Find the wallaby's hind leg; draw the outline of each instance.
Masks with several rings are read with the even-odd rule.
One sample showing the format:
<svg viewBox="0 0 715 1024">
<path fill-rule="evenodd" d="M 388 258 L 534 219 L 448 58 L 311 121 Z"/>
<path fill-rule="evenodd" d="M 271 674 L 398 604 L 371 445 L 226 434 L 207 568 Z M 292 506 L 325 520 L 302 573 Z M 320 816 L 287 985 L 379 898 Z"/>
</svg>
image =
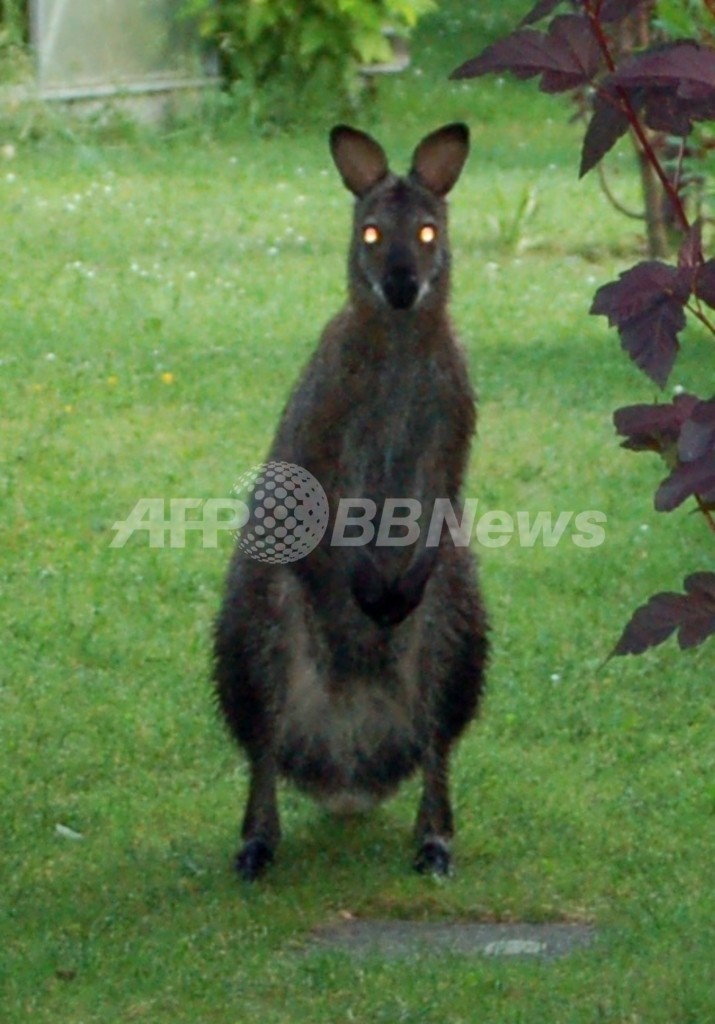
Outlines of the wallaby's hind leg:
<svg viewBox="0 0 715 1024">
<path fill-rule="evenodd" d="M 418 872 L 442 875 L 449 874 L 451 867 L 450 841 L 453 834 L 453 818 L 449 792 L 448 774 L 449 770 L 449 745 L 438 740 L 438 749 L 433 749 L 428 752 L 424 765 L 424 786 L 415 826 L 415 838 L 420 847 L 413 865 Z"/>
<path fill-rule="evenodd" d="M 283 663 L 270 643 L 270 625 L 274 617 L 263 566 L 254 561 L 237 559 L 232 567 L 224 603 L 216 623 L 214 641 L 214 675 L 218 705 L 228 727 L 247 754 L 250 768 L 250 786 L 242 827 L 243 844 L 235 859 L 235 867 L 241 878 L 254 881 L 272 861 L 280 838 L 280 830 L 277 800 L 277 771 L 273 749 L 273 700 L 277 700 L 278 683 L 283 677 Z"/>
<path fill-rule="evenodd" d="M 235 864 L 238 873 L 245 881 L 252 881 L 258 878 L 273 860 L 280 837 L 280 827 L 277 803 L 276 768 L 272 754 L 262 754 L 251 761 L 251 774 L 249 796 L 242 827 L 242 835 L 244 842 L 236 857 Z"/>
<path fill-rule="evenodd" d="M 464 552 L 458 556 L 453 554 L 450 572 L 441 578 L 442 592 L 435 592 L 437 609 L 454 608 L 459 626 L 456 631 L 438 629 L 430 639 L 431 657 L 425 666 L 428 684 L 434 680 L 434 672 L 443 666 L 444 674 L 437 688 L 438 698 L 435 708 L 434 729 L 429 747 L 423 761 L 424 789 L 416 820 L 415 837 L 420 847 L 414 865 L 419 872 L 449 875 L 451 868 L 450 840 L 455 832 L 449 790 L 449 757 L 453 745 L 476 714 L 484 683 L 484 672 L 488 657 L 487 624 L 475 578 L 472 558 Z"/>
</svg>

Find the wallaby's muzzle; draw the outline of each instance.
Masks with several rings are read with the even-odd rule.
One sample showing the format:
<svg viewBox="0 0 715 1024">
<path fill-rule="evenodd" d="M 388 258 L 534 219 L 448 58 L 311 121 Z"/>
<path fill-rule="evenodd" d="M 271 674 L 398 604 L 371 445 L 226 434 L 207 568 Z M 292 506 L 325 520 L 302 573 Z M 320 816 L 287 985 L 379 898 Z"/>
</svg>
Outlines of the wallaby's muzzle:
<svg viewBox="0 0 715 1024">
<path fill-rule="evenodd" d="M 401 310 L 406 310 L 413 306 L 419 293 L 419 282 L 416 268 L 407 249 L 395 245 L 388 255 L 386 262 L 382 290 L 387 301 L 391 307 Z"/>
</svg>

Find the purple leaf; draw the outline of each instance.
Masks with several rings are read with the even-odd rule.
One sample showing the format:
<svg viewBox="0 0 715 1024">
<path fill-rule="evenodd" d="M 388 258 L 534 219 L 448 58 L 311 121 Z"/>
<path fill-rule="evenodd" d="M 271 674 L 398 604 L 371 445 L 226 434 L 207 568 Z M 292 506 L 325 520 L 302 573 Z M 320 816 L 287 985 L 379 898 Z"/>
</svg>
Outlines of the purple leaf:
<svg viewBox="0 0 715 1024">
<path fill-rule="evenodd" d="M 694 41 L 670 43 L 638 53 L 625 60 L 616 72 L 608 76 L 607 83 L 631 88 L 637 86 L 666 86 L 676 90 L 678 95 L 688 99 L 704 99 L 715 90 L 715 50 L 700 45 Z"/>
<path fill-rule="evenodd" d="M 715 400 L 698 401 L 688 418 L 684 423 L 678 443 L 678 452 L 680 459 L 684 462 L 691 462 L 702 458 L 708 455 L 715 455 Z"/>
<path fill-rule="evenodd" d="M 679 350 L 678 334 L 685 325 L 686 319 L 681 304 L 675 301 L 664 299 L 646 313 L 629 321 L 619 329 L 622 346 L 639 368 L 651 379 L 663 389 L 666 385 Z"/>
<path fill-rule="evenodd" d="M 604 0 L 600 13 L 600 17 L 603 22 L 617 22 L 634 13 L 647 0 Z"/>
<path fill-rule="evenodd" d="M 672 511 L 689 497 L 697 495 L 707 502 L 711 502 L 715 497 L 715 452 L 692 461 L 679 463 L 657 489 L 655 497 L 655 509 L 660 512 Z"/>
<path fill-rule="evenodd" d="M 707 504 L 715 499 L 715 400 L 702 401 L 698 399 L 682 421 L 677 442 L 677 461 L 669 476 L 661 483 L 656 493 L 655 506 L 658 511 L 671 511 L 689 497 L 696 495 Z M 681 404 L 681 408 L 686 408 L 686 404 Z"/>
<path fill-rule="evenodd" d="M 602 159 L 628 129 L 629 121 L 621 106 L 617 97 L 598 93 L 595 98 L 593 106 L 593 115 L 588 125 L 584 138 L 579 176 L 582 177 Z"/>
<path fill-rule="evenodd" d="M 479 55 L 461 65 L 449 76 L 453 79 L 472 78 L 488 73 L 510 71 L 522 80 L 541 75 L 540 89 L 546 92 L 561 92 L 590 82 L 602 66 L 603 57 L 587 21 L 581 16 L 568 14 L 555 16 L 546 33 L 530 28 L 522 28 L 489 46 Z"/>
<path fill-rule="evenodd" d="M 694 276 L 694 285 L 693 289 L 697 297 L 707 304 L 710 308 L 715 308 L 715 259 L 711 259 L 701 265 Z"/>
<path fill-rule="evenodd" d="M 636 610 L 611 655 L 639 654 L 664 642 L 677 628 L 679 647 L 686 649 L 699 645 L 715 632 L 715 574 L 708 572 L 698 572 L 687 577 L 684 584 L 686 593 L 662 592 L 651 597 L 647 603 Z"/>
<path fill-rule="evenodd" d="M 680 627 L 679 642 L 682 649 L 697 646 L 715 632 L 715 574 L 708 572 L 696 572 L 687 577 L 684 582 L 685 589 L 689 596 L 690 608 L 690 614 Z"/>
<path fill-rule="evenodd" d="M 689 298 L 680 281 L 677 268 L 657 260 L 641 262 L 621 273 L 618 280 L 601 286 L 596 293 L 590 312 L 594 314 L 608 316 L 610 326 L 618 326 L 648 311 L 664 299 L 676 299 L 681 305 Z"/>
<path fill-rule="evenodd" d="M 689 135 L 693 128 L 693 121 L 715 120 L 715 97 L 696 99 L 674 94 L 663 88 L 638 89 L 638 94 L 643 105 L 643 118 L 648 127 L 655 131 L 663 132 L 682 137 Z"/>
<path fill-rule="evenodd" d="M 621 444 L 625 448 L 636 451 L 648 450 L 657 452 L 667 457 L 674 455 L 682 427 L 699 401 L 695 395 L 685 393 L 677 396 L 672 403 L 652 404 L 640 404 L 619 408 L 614 414 L 614 424 L 618 433 L 627 439 Z"/>
<path fill-rule="evenodd" d="M 600 88 L 616 97 L 619 90 L 625 90 L 634 106 L 642 111 L 643 120 L 651 129 L 680 136 L 689 135 L 695 121 L 715 119 L 715 51 L 692 41 L 683 41 L 663 45 L 646 50 L 627 58 L 617 70 L 604 78 Z"/>
<path fill-rule="evenodd" d="M 665 386 L 679 349 L 678 334 L 685 325 L 684 306 L 689 296 L 689 288 L 678 269 L 659 261 L 644 261 L 621 274 L 618 281 L 607 284 L 598 289 L 590 310 L 594 315 L 606 315 L 611 326 L 617 326 L 623 348 L 640 368 L 661 387 Z"/>
<path fill-rule="evenodd" d="M 638 405 L 621 408 L 614 415 L 614 423 L 619 434 L 627 439 L 621 445 L 635 451 L 650 450 L 660 453 L 671 472 L 656 490 L 655 509 L 662 512 L 671 511 L 692 495 L 697 495 L 707 504 L 715 499 L 715 400 L 704 401 L 691 394 L 678 395 L 670 404 Z"/>
<path fill-rule="evenodd" d="M 636 610 L 623 632 L 611 655 L 639 654 L 651 647 L 656 646 L 667 640 L 679 625 L 684 596 L 673 592 L 662 592 L 651 597 L 647 603 Z"/>
</svg>

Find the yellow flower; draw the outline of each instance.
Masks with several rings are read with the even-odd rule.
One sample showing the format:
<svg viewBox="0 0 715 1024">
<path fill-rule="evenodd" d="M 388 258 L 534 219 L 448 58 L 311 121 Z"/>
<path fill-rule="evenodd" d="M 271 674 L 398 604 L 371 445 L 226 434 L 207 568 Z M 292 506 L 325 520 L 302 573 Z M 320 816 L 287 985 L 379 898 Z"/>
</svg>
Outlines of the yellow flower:
<svg viewBox="0 0 715 1024">
<path fill-rule="evenodd" d="M 114 387 L 118 382 L 118 376 L 114 375 L 110 375 L 107 379 L 107 384 L 112 387 Z"/>
<path fill-rule="evenodd" d="M 165 384 L 169 385 L 173 383 L 175 379 L 174 373 L 169 372 L 165 372 L 161 374 L 161 379 Z"/>
</svg>

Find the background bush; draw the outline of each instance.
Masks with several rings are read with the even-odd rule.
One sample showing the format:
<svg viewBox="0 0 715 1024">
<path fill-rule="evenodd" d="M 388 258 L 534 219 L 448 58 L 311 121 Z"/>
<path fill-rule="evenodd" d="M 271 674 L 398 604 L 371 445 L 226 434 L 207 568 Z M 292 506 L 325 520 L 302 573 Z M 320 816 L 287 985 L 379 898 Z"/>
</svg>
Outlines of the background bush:
<svg viewBox="0 0 715 1024">
<path fill-rule="evenodd" d="M 28 0 L 0 0 L 0 44 L 4 44 L 8 41 L 15 43 L 26 41 L 29 35 L 29 19 Z"/>
<path fill-rule="evenodd" d="M 306 117 L 316 106 L 349 109 L 357 104 L 360 89 L 359 70 L 361 65 L 389 61 L 393 50 L 384 29 L 406 35 L 423 14 L 435 8 L 434 0 L 217 0 L 186 0 L 186 15 L 197 17 L 202 35 L 218 47 L 223 75 L 228 85 L 246 94 L 254 116 L 284 122 Z"/>
</svg>

